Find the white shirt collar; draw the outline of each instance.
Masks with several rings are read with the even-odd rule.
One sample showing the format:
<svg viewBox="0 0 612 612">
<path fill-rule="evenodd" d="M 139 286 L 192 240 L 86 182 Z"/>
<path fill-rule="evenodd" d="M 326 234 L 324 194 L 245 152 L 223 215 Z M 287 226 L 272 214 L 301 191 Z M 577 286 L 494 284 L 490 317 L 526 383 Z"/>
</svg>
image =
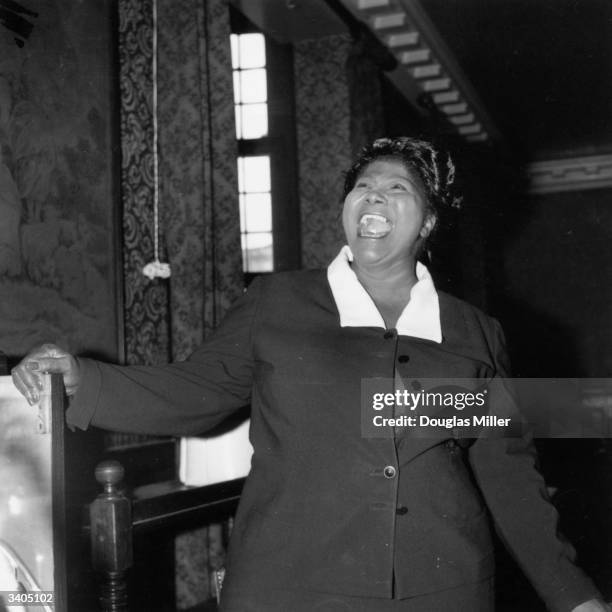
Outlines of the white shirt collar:
<svg viewBox="0 0 612 612">
<path fill-rule="evenodd" d="M 340 315 L 340 327 L 386 327 L 383 319 L 375 304 L 349 265 L 353 258 L 352 252 L 348 246 L 344 246 L 328 267 L 327 276 L 334 299 Z M 440 343 L 442 339 L 440 319 L 439 300 L 430 274 L 425 265 L 418 262 L 416 266 L 417 283 L 411 289 L 409 301 L 402 312 L 396 324 L 397 334 L 427 339 Z"/>
</svg>

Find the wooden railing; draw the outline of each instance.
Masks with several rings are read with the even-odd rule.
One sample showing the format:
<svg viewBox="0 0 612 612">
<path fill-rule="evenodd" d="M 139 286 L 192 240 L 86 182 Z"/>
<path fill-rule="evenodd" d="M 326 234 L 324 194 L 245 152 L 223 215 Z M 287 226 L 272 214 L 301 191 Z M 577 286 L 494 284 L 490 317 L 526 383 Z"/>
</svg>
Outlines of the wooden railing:
<svg viewBox="0 0 612 612">
<path fill-rule="evenodd" d="M 110 460 L 99 464 L 96 469 L 96 478 L 103 487 L 103 491 L 90 505 L 90 518 L 92 561 L 93 566 L 100 576 L 100 609 L 104 612 L 124 612 L 141 609 L 139 602 L 131 602 L 128 598 L 128 571 L 133 565 L 132 550 L 134 539 L 141 535 L 169 528 L 189 529 L 225 519 L 235 512 L 244 482 L 240 479 L 203 487 L 188 487 L 175 480 L 145 485 L 134 489 L 129 498 L 122 493 L 121 484 L 125 471 L 118 461 Z"/>
</svg>

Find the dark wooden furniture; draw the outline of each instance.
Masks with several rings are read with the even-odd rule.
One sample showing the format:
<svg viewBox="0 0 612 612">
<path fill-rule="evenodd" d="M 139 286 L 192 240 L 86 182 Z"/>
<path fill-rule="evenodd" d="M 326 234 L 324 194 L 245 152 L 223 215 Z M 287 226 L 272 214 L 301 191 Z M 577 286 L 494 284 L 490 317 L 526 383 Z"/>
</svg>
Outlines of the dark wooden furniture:
<svg viewBox="0 0 612 612">
<path fill-rule="evenodd" d="M 235 512 L 244 482 L 240 479 L 203 487 L 188 487 L 175 480 L 154 483 L 135 487 L 128 496 L 123 493 L 121 487 L 125 468 L 116 460 L 111 459 L 100 463 L 96 469 L 96 478 L 105 490 L 90 505 L 90 518 L 92 563 L 100 578 L 100 609 L 105 612 L 122 612 L 140 610 L 167 610 L 168 602 L 143 601 L 142 590 L 138 598 L 137 589 L 130 589 L 130 570 L 133 566 L 133 544 L 140 540 L 155 541 L 160 534 L 190 529 L 226 519 Z"/>
<path fill-rule="evenodd" d="M 86 520 L 84 511 L 96 494 L 98 486 L 92 476 L 96 463 L 103 454 L 103 432 L 99 430 L 73 431 L 66 426 L 64 414 L 67 404 L 61 375 L 52 375 L 52 416 L 53 522 L 55 586 L 57 603 L 55 608 L 56 612 L 87 612 L 97 609 L 96 584 L 96 575 L 89 561 L 90 555 L 89 541 L 84 530 Z"/>
</svg>

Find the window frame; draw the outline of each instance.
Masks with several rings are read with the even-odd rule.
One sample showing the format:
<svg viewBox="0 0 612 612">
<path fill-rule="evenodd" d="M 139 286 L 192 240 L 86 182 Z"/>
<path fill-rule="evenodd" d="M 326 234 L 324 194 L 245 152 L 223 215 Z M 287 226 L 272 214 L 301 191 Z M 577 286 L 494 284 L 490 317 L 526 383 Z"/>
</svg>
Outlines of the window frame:
<svg viewBox="0 0 612 612">
<path fill-rule="evenodd" d="M 297 269 L 301 266 L 300 212 L 299 207 L 295 124 L 295 111 L 293 65 L 293 49 L 291 45 L 276 42 L 272 37 L 255 26 L 234 7 L 230 7 L 231 34 L 261 33 L 265 36 L 268 112 L 268 136 L 256 139 L 236 139 L 238 157 L 268 155 L 270 159 L 272 210 L 273 272 Z M 257 273 L 243 272 L 248 283 L 254 276 L 268 272 Z"/>
</svg>

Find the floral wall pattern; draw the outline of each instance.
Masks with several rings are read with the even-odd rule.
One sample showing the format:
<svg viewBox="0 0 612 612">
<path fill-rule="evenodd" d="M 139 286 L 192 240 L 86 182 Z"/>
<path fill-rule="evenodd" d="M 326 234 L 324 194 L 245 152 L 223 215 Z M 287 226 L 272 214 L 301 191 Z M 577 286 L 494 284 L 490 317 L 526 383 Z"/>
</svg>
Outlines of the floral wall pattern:
<svg viewBox="0 0 612 612">
<path fill-rule="evenodd" d="M 296 124 L 299 166 L 299 189 L 302 235 L 302 263 L 305 268 L 325 267 L 337 253 L 344 240 L 341 223 L 341 205 L 342 171 L 348 168 L 351 160 L 350 113 L 349 85 L 346 64 L 351 48 L 351 38 L 347 35 L 335 35 L 297 42 L 294 49 L 296 116 Z"/>
<path fill-rule="evenodd" d="M 351 151 L 354 158 L 362 148 L 377 138 L 388 135 L 386 131 L 381 83 L 383 63 L 387 58 L 379 58 L 380 52 L 376 53 L 362 34 L 354 40 L 346 64 L 347 77 L 349 85 Z"/>
<path fill-rule="evenodd" d="M 159 3 L 159 45 L 160 161 L 163 207 L 163 223 L 169 259 L 173 270 L 171 279 L 172 355 L 174 359 L 186 358 L 218 323 L 229 306 L 240 295 L 243 284 L 237 188 L 236 148 L 229 32 L 229 8 L 226 0 L 214 0 L 204 3 L 197 0 L 164 0 Z"/>
<path fill-rule="evenodd" d="M 353 39 L 348 34 L 329 36 L 297 42 L 294 52 L 295 85 L 299 171 L 299 186 L 302 232 L 302 261 L 305 268 L 326 267 L 345 241 L 341 223 L 341 197 L 344 172 L 361 148 L 376 138 L 385 135 L 385 127 L 380 80 L 382 74 L 378 58 L 373 56 L 362 38 Z"/>
<path fill-rule="evenodd" d="M 160 220 L 162 250 L 173 271 L 169 280 L 150 280 L 142 276 L 141 267 L 153 258 L 153 180 L 151 91 L 152 39 L 151 5 L 134 0 L 120 0 L 122 121 L 126 300 L 125 308 L 128 360 L 132 363 L 153 363 L 187 357 L 219 322 L 227 308 L 242 292 L 242 273 L 237 188 L 235 135 L 229 33 L 229 10 L 227 0 L 158 0 L 158 61 Z M 180 536 L 176 541 L 176 596 L 178 610 L 194 605 L 210 597 L 209 574 L 223 564 L 224 552 L 221 524 Z"/>
<path fill-rule="evenodd" d="M 121 112 L 121 165 L 123 212 L 123 257 L 125 294 L 124 319 L 127 363 L 148 365 L 167 362 L 170 357 L 168 307 L 168 280 L 148 280 L 142 273 L 143 266 L 153 258 L 154 244 L 153 213 L 153 136 L 151 104 L 152 82 L 152 4 L 133 0 L 120 0 L 119 5 L 119 45 Z"/>
<path fill-rule="evenodd" d="M 126 294 L 125 312 L 128 361 L 135 363 L 151 363 L 186 357 L 217 324 L 225 311 L 241 292 L 242 285 L 232 89 L 230 62 L 228 8 L 225 0 L 201 3 L 194 0 L 162 1 L 158 2 L 158 65 L 161 245 L 172 269 L 171 280 L 149 280 L 141 274 L 142 267 L 153 258 L 153 175 L 151 94 L 152 90 L 152 26 L 151 5 L 133 0 L 120 0 L 120 41 L 122 129 L 122 179 L 124 210 L 124 259 Z"/>
</svg>

